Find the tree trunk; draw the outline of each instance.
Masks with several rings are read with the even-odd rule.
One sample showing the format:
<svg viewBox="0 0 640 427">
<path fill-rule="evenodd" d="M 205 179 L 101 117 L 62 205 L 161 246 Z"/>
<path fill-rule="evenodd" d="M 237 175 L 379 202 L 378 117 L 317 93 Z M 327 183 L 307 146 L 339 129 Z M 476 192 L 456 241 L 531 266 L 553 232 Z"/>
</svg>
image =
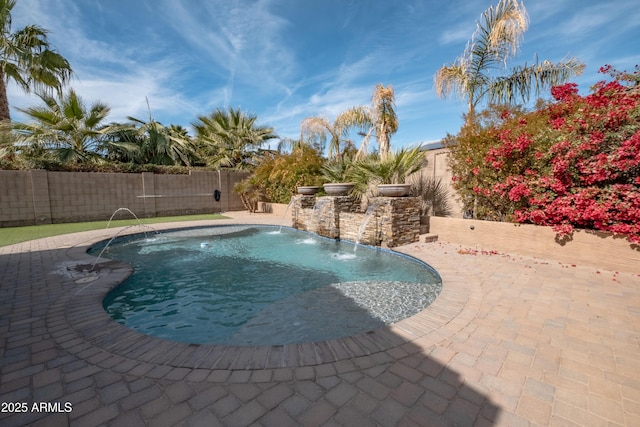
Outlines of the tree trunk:
<svg viewBox="0 0 640 427">
<path fill-rule="evenodd" d="M 390 152 L 390 139 L 388 134 L 386 131 L 386 127 L 384 124 L 379 127 L 378 134 L 379 154 L 381 159 L 385 161 L 388 157 Z"/>
<path fill-rule="evenodd" d="M 0 68 L 0 122 L 6 121 L 10 121 L 11 117 L 10 116 L 10 112 L 5 81 L 4 72 Z"/>
</svg>

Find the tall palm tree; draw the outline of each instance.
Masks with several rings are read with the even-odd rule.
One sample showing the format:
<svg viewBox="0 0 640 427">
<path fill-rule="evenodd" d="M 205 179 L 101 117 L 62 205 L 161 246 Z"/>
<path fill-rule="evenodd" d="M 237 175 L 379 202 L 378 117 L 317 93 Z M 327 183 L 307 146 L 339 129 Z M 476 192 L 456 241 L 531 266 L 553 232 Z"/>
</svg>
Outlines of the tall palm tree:
<svg viewBox="0 0 640 427">
<path fill-rule="evenodd" d="M 467 120 L 471 120 L 479 102 L 485 98 L 492 103 L 512 103 L 519 99 L 527 103 L 533 87 L 536 96 L 542 90 L 565 82 L 572 76 L 581 74 L 585 66 L 573 57 L 555 64 L 548 61 L 538 62 L 537 57 L 534 65 L 526 65 L 513 68 L 508 76 L 502 75 L 506 67 L 507 60 L 516 54 L 523 34 L 528 29 L 528 18 L 524 4 L 515 0 L 500 0 L 496 6 L 492 6 L 483 13 L 481 21 L 477 23 L 477 29 L 463 54 L 453 64 L 441 67 L 434 76 L 434 83 L 437 94 L 442 98 L 454 92 L 468 102 Z"/>
<path fill-rule="evenodd" d="M 113 123 L 109 125 L 109 131 L 105 133 L 105 138 L 101 140 L 101 152 L 103 152 L 105 158 L 109 161 L 128 163 L 136 163 L 140 164 L 142 160 L 142 150 L 144 137 L 133 124 L 129 123 L 125 124 L 117 123 Z"/>
<path fill-rule="evenodd" d="M 52 49 L 47 38 L 47 30 L 35 25 L 29 25 L 13 33 L 11 31 L 12 18 L 11 13 L 17 0 L 0 0 L 0 121 L 10 120 L 10 113 L 6 89 L 6 84 L 9 79 L 15 81 L 17 85 L 27 93 L 33 90 L 41 93 L 50 94 L 48 90 L 53 89 L 61 96 L 63 87 L 70 80 L 72 73 L 71 67 L 67 60 Z"/>
<path fill-rule="evenodd" d="M 380 156 L 382 160 L 386 160 L 389 156 L 390 152 L 390 138 L 398 129 L 399 124 L 395 109 L 395 96 L 393 88 L 390 86 L 385 87 L 381 84 L 377 84 L 372 97 L 371 110 L 371 118 L 375 128 L 375 133 L 379 148 Z"/>
<path fill-rule="evenodd" d="M 31 119 L 31 123 L 11 123 L 5 122 L 5 128 L 10 127 L 14 133 L 14 141 L 17 146 L 52 155 L 64 163 L 83 163 L 102 160 L 101 149 L 105 137 L 111 129 L 103 124 L 111 109 L 105 104 L 98 101 L 87 108 L 74 91 L 70 90 L 66 95 L 58 99 L 46 94 L 38 94 L 45 106 L 32 107 L 18 110 Z"/>
<path fill-rule="evenodd" d="M 352 130 L 357 129 L 363 137 L 362 145 L 355 157 L 360 158 L 366 153 L 368 142 L 372 135 L 376 137 L 381 157 L 386 158 L 390 151 L 390 137 L 398 130 L 398 120 L 395 111 L 395 97 L 393 87 L 377 84 L 372 95 L 372 101 L 370 107 L 360 106 L 352 107 L 339 114 L 333 123 L 321 117 L 313 117 L 305 118 L 301 124 L 301 140 L 307 140 L 320 137 L 324 142 L 329 135 L 328 157 L 334 159 L 339 159 L 342 152 L 353 144 L 347 137 Z"/>
<path fill-rule="evenodd" d="M 196 133 L 196 140 L 204 154 L 203 155 L 207 160 L 209 165 L 216 167 L 226 167 L 239 170 L 247 169 L 253 166 L 263 144 L 269 140 L 278 137 L 273 128 L 266 126 L 260 126 L 256 125 L 257 116 L 248 114 L 239 110 L 230 107 L 227 111 L 217 109 L 208 116 L 201 116 L 197 118 L 198 122 L 192 123 Z"/>
<path fill-rule="evenodd" d="M 168 127 L 150 117 L 148 122 L 132 117 L 128 117 L 131 123 L 123 129 L 119 129 L 119 136 L 138 146 L 138 154 L 132 158 L 134 162 L 140 164 L 172 165 L 191 166 L 196 158 L 195 146 L 185 129 L 180 126 L 172 125 Z"/>
</svg>

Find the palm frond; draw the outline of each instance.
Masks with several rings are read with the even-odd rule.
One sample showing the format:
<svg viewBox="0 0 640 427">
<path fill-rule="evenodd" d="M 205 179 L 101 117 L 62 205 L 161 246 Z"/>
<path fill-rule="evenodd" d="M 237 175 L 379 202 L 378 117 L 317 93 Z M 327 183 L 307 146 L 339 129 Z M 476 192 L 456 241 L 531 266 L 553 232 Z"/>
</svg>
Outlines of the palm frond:
<svg viewBox="0 0 640 427">
<path fill-rule="evenodd" d="M 568 80 L 572 76 L 581 74 L 585 66 L 574 58 L 569 58 L 558 63 L 554 63 L 547 61 L 537 62 L 530 66 L 526 64 L 523 66 L 515 67 L 509 76 L 499 77 L 493 80 L 487 88 L 487 94 L 489 102 L 498 103 L 513 103 L 519 100 L 526 102 L 530 97 L 532 93 L 537 96 L 543 91 Z"/>
</svg>

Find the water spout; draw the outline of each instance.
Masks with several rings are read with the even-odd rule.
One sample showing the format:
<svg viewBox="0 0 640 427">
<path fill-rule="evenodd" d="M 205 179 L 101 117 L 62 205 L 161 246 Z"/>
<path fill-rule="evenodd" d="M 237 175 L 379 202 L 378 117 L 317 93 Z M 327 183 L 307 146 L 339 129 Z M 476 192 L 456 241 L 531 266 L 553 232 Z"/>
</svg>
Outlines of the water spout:
<svg viewBox="0 0 640 427">
<path fill-rule="evenodd" d="M 287 206 L 285 210 L 282 218 L 282 222 L 278 231 L 278 233 L 280 233 L 284 224 L 284 223 L 286 220 L 286 216 L 289 210 L 293 204 L 294 203 L 294 199 L 292 198 Z"/>
<path fill-rule="evenodd" d="M 119 236 L 124 232 L 130 229 L 137 227 L 145 228 L 150 230 L 154 232 L 158 232 L 152 227 L 147 225 L 141 224 L 126 226 L 120 230 L 109 240 L 105 246 L 100 252 L 98 256 L 91 267 L 90 271 L 94 271 L 95 267 L 100 260 L 103 254 L 108 248 L 111 243 Z M 146 237 L 146 230 L 145 233 L 145 239 Z"/>
<path fill-rule="evenodd" d="M 359 228 L 356 240 L 354 247 L 354 254 L 357 250 L 357 247 L 361 244 L 361 240 L 365 230 L 372 217 L 373 217 L 376 211 L 381 205 L 381 203 L 373 203 L 375 204 L 369 205 L 365 213 L 362 221 Z"/>
<path fill-rule="evenodd" d="M 108 229 L 113 219 L 118 212 L 123 211 L 129 212 L 137 221 L 139 226 L 141 224 L 140 220 L 137 216 L 137 215 L 128 208 L 121 207 L 121 208 L 116 209 L 111 216 L 107 224 L 106 228 Z"/>
<path fill-rule="evenodd" d="M 105 228 L 106 229 L 110 228 L 111 223 L 118 212 L 124 211 L 129 213 L 137 220 L 137 224 L 125 227 L 117 232 L 108 242 L 105 246 L 101 251 L 96 259 L 93 264 L 90 271 L 94 271 L 96 265 L 100 260 L 103 254 L 107 249 L 112 242 L 123 232 L 127 230 L 135 227 L 139 227 L 143 229 L 147 229 L 157 233 L 156 229 L 150 226 L 142 224 L 140 220 L 135 213 L 128 208 L 121 207 L 115 210 L 111 216 Z M 147 238 L 147 230 L 144 230 L 145 238 Z"/>
<path fill-rule="evenodd" d="M 309 226 L 311 227 L 315 227 L 315 233 L 320 234 L 321 229 L 320 224 L 321 212 L 324 207 L 330 200 L 326 198 L 317 198 L 312 213 Z"/>
</svg>

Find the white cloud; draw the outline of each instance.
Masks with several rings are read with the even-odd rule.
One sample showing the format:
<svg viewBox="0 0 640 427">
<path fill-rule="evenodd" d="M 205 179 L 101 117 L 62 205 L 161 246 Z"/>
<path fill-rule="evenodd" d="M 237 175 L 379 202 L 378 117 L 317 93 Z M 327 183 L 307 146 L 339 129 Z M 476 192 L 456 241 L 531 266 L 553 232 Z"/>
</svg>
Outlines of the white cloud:
<svg viewBox="0 0 640 427">
<path fill-rule="evenodd" d="M 438 39 L 440 43 L 445 45 L 450 44 L 461 44 L 466 42 L 470 40 L 472 35 L 475 30 L 475 27 L 471 27 L 468 25 L 460 25 L 458 28 L 448 29 L 443 32 L 439 35 Z"/>
</svg>

